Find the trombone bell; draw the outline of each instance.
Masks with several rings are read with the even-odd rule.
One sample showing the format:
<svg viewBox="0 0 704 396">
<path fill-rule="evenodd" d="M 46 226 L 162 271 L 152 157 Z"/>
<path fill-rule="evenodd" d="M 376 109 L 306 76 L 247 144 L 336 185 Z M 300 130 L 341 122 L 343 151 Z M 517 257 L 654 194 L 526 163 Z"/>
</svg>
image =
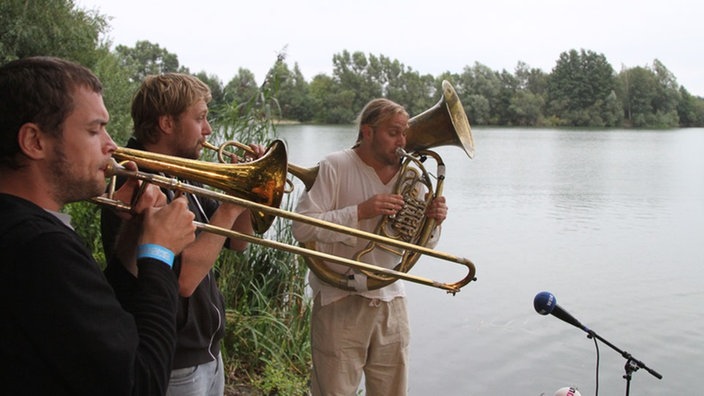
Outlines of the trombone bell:
<svg viewBox="0 0 704 396">
<path fill-rule="evenodd" d="M 283 197 L 287 174 L 287 155 L 285 144 L 279 139 L 271 143 L 266 152 L 262 157 L 250 162 L 232 164 L 218 163 L 213 163 L 170 156 L 151 152 L 119 147 L 112 156 L 119 161 L 134 161 L 139 167 L 152 172 L 162 172 L 167 175 L 199 183 L 219 189 L 228 194 L 253 202 L 271 207 L 278 208 Z M 261 234 L 265 232 L 273 223 L 275 216 L 263 212 L 252 210 L 252 223 L 254 231 Z"/>
</svg>

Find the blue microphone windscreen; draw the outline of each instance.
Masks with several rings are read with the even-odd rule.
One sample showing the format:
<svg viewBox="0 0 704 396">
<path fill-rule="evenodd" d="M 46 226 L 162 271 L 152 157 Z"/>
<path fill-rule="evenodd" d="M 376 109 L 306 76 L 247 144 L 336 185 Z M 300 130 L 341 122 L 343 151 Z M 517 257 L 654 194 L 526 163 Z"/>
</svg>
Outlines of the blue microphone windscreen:
<svg viewBox="0 0 704 396">
<path fill-rule="evenodd" d="M 542 291 L 535 296 L 534 301 L 534 307 L 537 312 L 542 315 L 546 315 L 551 313 L 557 304 L 555 296 L 551 293 L 546 291 Z"/>
</svg>

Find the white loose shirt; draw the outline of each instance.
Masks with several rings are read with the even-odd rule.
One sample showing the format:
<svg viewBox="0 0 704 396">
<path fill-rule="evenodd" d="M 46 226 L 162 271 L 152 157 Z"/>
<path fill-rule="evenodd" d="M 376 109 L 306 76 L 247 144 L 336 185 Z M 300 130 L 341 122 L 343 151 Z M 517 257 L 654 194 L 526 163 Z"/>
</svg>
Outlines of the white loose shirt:
<svg viewBox="0 0 704 396">
<path fill-rule="evenodd" d="M 387 184 L 382 183 L 374 169 L 362 161 L 353 149 L 348 149 L 327 155 L 319 164 L 319 172 L 312 188 L 302 194 L 296 208 L 298 213 L 333 223 L 373 233 L 382 216 L 359 220 L 357 214 L 357 205 L 378 194 L 392 194 L 399 176 L 398 172 Z M 294 237 L 301 242 L 316 242 L 318 251 L 350 259 L 369 244 L 369 240 L 294 221 L 292 227 Z M 396 297 L 405 297 L 404 283 L 400 279 L 380 289 L 361 291 L 348 291 L 330 285 L 321 280 L 311 271 L 308 276 L 314 297 L 320 292 L 321 304 L 325 305 L 353 294 L 361 295 L 368 298 L 389 301 Z M 392 269 L 400 262 L 400 256 L 378 248 L 360 257 L 359 261 Z M 342 274 L 355 274 L 355 284 L 366 285 L 366 276 L 351 268 L 340 264 L 325 262 L 330 268 Z M 434 244 L 439 236 L 439 232 L 435 232 L 431 244 Z"/>
</svg>

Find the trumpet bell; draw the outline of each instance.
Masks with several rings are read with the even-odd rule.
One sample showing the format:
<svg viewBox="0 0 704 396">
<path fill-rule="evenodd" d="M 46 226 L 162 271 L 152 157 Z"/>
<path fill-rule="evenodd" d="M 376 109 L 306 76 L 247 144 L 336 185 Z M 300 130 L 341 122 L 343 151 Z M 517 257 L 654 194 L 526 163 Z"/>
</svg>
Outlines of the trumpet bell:
<svg viewBox="0 0 704 396">
<path fill-rule="evenodd" d="M 220 163 L 213 163 L 176 157 L 134 149 L 124 148 L 118 148 L 113 155 L 117 161 L 133 161 L 141 168 L 154 172 L 162 172 L 167 175 L 202 184 L 219 189 L 228 194 L 253 202 L 275 208 L 279 207 L 283 197 L 287 174 L 287 154 L 284 142 L 279 139 L 271 143 L 262 157 L 250 162 L 232 164 Z M 271 225 L 276 217 L 261 211 L 252 211 L 252 223 L 254 231 L 258 233 L 264 233 Z"/>
</svg>

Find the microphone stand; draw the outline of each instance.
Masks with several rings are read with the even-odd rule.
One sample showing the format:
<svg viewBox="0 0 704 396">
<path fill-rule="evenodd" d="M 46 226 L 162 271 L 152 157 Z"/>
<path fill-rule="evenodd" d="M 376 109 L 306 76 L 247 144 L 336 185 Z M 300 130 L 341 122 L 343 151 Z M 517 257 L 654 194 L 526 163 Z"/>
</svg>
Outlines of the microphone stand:
<svg viewBox="0 0 704 396">
<path fill-rule="evenodd" d="M 585 328 L 588 338 L 594 338 L 603 342 L 617 352 L 624 358 L 626 359 L 626 363 L 624 367 L 626 373 L 623 377 L 626 381 L 626 396 L 629 396 L 630 390 L 630 382 L 632 377 L 632 373 L 641 368 L 644 369 L 657 378 L 662 380 L 662 375 L 650 368 L 627 352 L 621 350 L 611 343 L 600 336 L 595 332 L 593 330 Z"/>
</svg>

